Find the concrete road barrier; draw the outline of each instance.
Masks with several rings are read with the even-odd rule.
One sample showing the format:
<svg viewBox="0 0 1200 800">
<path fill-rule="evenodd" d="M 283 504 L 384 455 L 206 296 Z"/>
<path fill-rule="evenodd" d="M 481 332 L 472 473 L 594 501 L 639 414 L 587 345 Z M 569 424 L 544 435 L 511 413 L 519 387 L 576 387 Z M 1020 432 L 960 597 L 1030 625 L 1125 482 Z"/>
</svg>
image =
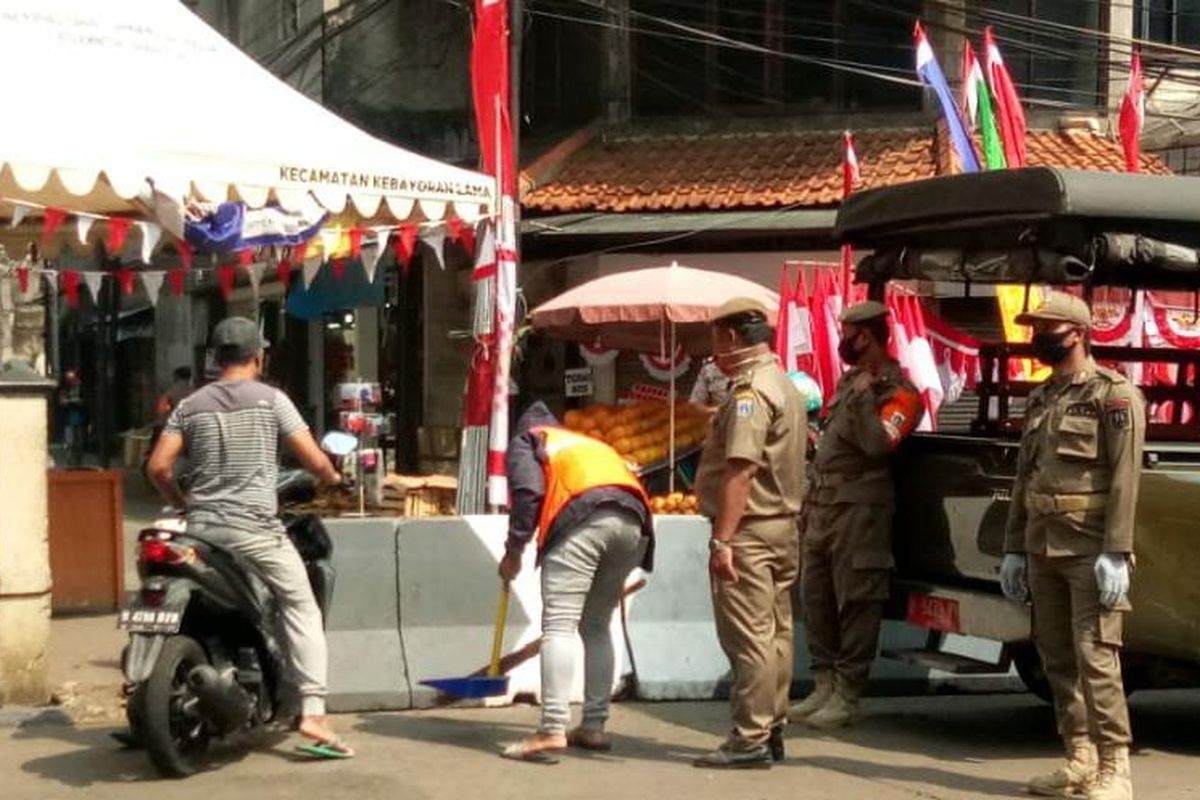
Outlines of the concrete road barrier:
<svg viewBox="0 0 1200 800">
<path fill-rule="evenodd" d="M 497 572 L 507 532 L 507 516 L 471 516 L 465 517 L 419 519 L 400 523 L 398 537 L 400 602 L 400 625 L 414 707 L 433 706 L 437 693 L 419 682 L 424 679 L 467 676 L 488 664 L 500 584 Z M 540 573 L 536 570 L 533 546 L 527 548 L 522 572 L 512 585 L 503 652 L 511 652 L 541 637 Z M 490 700 L 492 704 L 510 703 L 517 694 L 540 698 L 541 688 L 539 659 L 533 657 L 510 671 L 508 695 Z M 582 645 L 576 644 L 576 674 L 572 694 L 574 702 L 582 699 Z M 617 677 L 626 670 L 618 618 L 614 615 L 614 650 L 618 654 Z"/>
<path fill-rule="evenodd" d="M 411 694 L 400 635 L 397 579 L 396 520 L 389 518 L 369 519 L 328 519 L 324 522 L 334 542 L 334 564 L 337 575 L 327 626 L 329 650 L 329 708 L 337 712 L 411 708 Z"/>
</svg>

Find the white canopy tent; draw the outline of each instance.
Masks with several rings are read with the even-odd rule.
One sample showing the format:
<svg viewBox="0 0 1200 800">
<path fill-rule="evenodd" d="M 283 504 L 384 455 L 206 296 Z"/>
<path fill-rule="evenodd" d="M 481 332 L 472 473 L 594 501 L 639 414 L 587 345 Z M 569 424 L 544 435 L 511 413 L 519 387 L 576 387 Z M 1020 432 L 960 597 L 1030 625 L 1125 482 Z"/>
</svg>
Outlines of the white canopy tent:
<svg viewBox="0 0 1200 800">
<path fill-rule="evenodd" d="M 170 231 L 180 226 L 168 210 L 191 200 L 214 202 L 239 200 L 254 208 L 273 203 L 293 212 L 329 212 L 338 223 L 387 225 L 405 221 L 435 221 L 455 216 L 471 224 L 493 208 L 493 179 L 406 151 L 368 135 L 275 78 L 180 3 L 169 0 L 0 0 L 0 56 L 5 64 L 5 119 L 0 131 L 0 217 L 12 217 L 14 201 L 101 215 L 156 217 Z"/>
</svg>

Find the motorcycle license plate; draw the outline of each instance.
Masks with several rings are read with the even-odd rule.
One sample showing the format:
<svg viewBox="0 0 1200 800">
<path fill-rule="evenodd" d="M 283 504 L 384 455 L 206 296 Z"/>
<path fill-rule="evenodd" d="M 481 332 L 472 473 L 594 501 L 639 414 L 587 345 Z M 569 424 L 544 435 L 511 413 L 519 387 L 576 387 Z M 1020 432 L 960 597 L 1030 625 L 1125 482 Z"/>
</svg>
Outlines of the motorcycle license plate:
<svg viewBox="0 0 1200 800">
<path fill-rule="evenodd" d="M 178 610 L 138 607 L 129 607 L 121 609 L 118 620 L 118 628 L 134 633 L 174 634 L 178 632 L 181 626 L 182 612 Z"/>
<path fill-rule="evenodd" d="M 959 603 L 952 599 L 922 594 L 914 592 L 908 595 L 906 620 L 916 626 L 946 633 L 960 633 Z"/>
</svg>

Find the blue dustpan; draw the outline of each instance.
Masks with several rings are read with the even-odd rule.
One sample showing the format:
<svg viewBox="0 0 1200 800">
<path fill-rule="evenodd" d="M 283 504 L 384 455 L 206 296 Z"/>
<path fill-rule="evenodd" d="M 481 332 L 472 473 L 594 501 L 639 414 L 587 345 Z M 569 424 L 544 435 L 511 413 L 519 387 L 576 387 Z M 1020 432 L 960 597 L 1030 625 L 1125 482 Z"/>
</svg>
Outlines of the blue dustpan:
<svg viewBox="0 0 1200 800">
<path fill-rule="evenodd" d="M 499 665 L 509 598 L 509 586 L 506 581 L 502 586 L 498 606 L 493 637 L 491 659 L 486 675 L 422 680 L 420 683 L 435 689 L 445 694 L 464 699 L 475 699 L 506 695 L 508 691 L 508 676 L 499 674 Z"/>
<path fill-rule="evenodd" d="M 448 695 L 463 699 L 475 699 L 506 695 L 508 691 L 509 676 L 483 676 L 479 677 L 448 678 L 424 680 L 419 683 L 428 686 Z"/>
</svg>

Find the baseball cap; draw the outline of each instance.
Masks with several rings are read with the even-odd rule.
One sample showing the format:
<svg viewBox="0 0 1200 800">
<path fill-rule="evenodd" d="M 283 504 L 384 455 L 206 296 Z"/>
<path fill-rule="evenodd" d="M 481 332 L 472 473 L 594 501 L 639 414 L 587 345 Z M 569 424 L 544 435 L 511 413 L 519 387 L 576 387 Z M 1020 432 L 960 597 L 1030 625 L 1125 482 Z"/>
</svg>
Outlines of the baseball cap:
<svg viewBox="0 0 1200 800">
<path fill-rule="evenodd" d="M 1063 292 L 1047 292 L 1042 301 L 1034 310 L 1025 312 L 1017 316 L 1015 320 L 1017 324 L 1029 326 L 1038 321 L 1050 321 L 1069 322 L 1084 328 L 1091 328 L 1092 316 L 1087 304 L 1080 298 Z"/>
<path fill-rule="evenodd" d="M 735 297 L 722 304 L 713 315 L 712 320 L 717 321 L 742 314 L 753 313 L 758 314 L 765 320 L 768 315 L 766 306 L 759 300 L 748 297 Z"/>
<path fill-rule="evenodd" d="M 240 360 L 249 358 L 260 350 L 268 348 L 269 344 L 260 334 L 257 324 L 248 318 L 240 317 L 230 317 L 223 320 L 216 325 L 210 338 L 210 347 L 215 351 L 227 352 L 232 357 Z"/>
<path fill-rule="evenodd" d="M 839 322 L 855 324 L 865 322 L 888 314 L 888 308 L 883 304 L 876 301 L 863 301 L 848 308 L 842 313 Z"/>
</svg>

